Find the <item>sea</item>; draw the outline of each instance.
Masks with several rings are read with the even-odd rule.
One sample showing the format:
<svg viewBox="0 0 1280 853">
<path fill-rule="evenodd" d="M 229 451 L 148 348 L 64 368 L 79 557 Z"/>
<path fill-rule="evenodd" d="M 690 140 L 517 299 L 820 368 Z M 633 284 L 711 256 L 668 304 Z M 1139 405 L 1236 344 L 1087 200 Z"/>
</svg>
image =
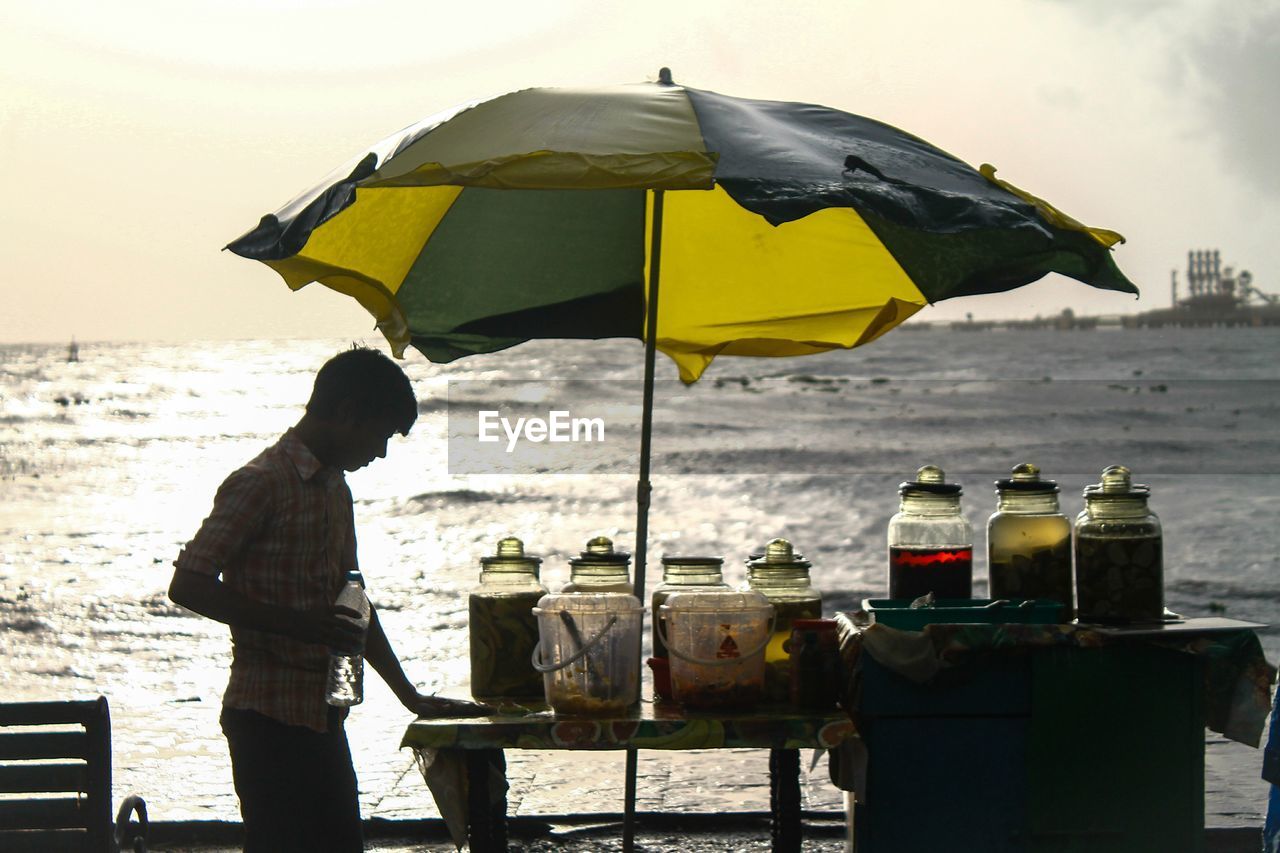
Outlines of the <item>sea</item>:
<svg viewBox="0 0 1280 853">
<path fill-rule="evenodd" d="M 744 558 L 778 536 L 806 557 L 827 611 L 849 610 L 886 592 L 886 527 L 898 507 L 898 485 L 929 463 L 963 486 L 963 507 L 975 534 L 974 595 L 986 594 L 985 527 L 995 505 L 993 482 L 1026 461 L 1060 484 L 1062 510 L 1072 517 L 1083 508 L 1081 493 L 1108 465 L 1122 464 L 1151 489 L 1150 506 L 1163 522 L 1165 606 L 1185 616 L 1218 615 L 1270 625 L 1280 610 L 1280 328 L 981 330 L 910 323 L 859 349 L 786 359 L 718 358 L 695 385 L 678 383 L 674 365 L 659 354 L 652 412 L 646 586 L 661 582 L 661 555 L 723 555 L 726 581 L 744 582 Z M 79 343 L 79 361 L 68 361 L 67 345 L 0 344 L 0 666 L 0 694 L 6 702 L 107 694 L 112 703 L 117 787 L 159 799 L 231 788 L 216 716 L 230 656 L 226 628 L 171 604 L 166 594 L 175 556 L 199 526 L 222 479 L 297 422 L 318 366 L 353 340 L 248 340 L 169 343 Z M 407 437 L 392 439 L 386 458 L 347 476 L 355 499 L 360 563 L 384 626 L 410 677 L 428 693 L 468 694 L 467 594 L 500 538 L 513 534 L 542 559 L 542 582 L 553 591 L 568 580 L 568 562 L 593 536 L 608 535 L 619 550 L 634 551 L 641 456 L 643 349 L 637 341 L 535 341 L 501 352 L 434 366 L 412 350 L 402 362 L 420 399 L 418 422 Z M 367 705 L 382 703 L 387 728 L 401 725 L 391 696 L 372 690 Z M 1280 633 L 1269 627 L 1259 631 L 1269 661 L 1280 661 Z M 356 343 L 387 348 L 374 336 Z"/>
</svg>

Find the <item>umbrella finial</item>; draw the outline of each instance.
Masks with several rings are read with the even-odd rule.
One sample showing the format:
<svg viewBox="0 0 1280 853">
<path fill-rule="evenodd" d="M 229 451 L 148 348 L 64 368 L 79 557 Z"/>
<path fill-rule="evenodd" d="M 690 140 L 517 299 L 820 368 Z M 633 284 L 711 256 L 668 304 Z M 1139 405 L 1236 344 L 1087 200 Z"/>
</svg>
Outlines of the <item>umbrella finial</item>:
<svg viewBox="0 0 1280 853">
<path fill-rule="evenodd" d="M 674 85 L 672 73 L 669 67 L 661 67 L 658 76 L 658 83 L 662 85 Z"/>
</svg>

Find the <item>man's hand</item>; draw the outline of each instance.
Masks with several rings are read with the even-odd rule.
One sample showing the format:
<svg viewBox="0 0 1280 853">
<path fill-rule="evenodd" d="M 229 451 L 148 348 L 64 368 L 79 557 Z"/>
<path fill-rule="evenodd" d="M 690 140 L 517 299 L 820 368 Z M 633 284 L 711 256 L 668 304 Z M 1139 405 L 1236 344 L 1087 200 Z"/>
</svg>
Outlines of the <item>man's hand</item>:
<svg viewBox="0 0 1280 853">
<path fill-rule="evenodd" d="M 329 611 L 294 611 L 291 620 L 293 629 L 287 633 L 304 642 L 323 645 L 331 649 L 342 651 L 347 650 L 357 654 L 364 644 L 365 636 L 364 629 L 352 620 L 360 615 L 341 607 L 336 607 Z"/>
<path fill-rule="evenodd" d="M 464 700 L 458 700 L 418 693 L 413 696 L 402 699 L 402 704 L 421 718 L 474 717 L 492 715 L 496 710 L 489 706 Z"/>
</svg>

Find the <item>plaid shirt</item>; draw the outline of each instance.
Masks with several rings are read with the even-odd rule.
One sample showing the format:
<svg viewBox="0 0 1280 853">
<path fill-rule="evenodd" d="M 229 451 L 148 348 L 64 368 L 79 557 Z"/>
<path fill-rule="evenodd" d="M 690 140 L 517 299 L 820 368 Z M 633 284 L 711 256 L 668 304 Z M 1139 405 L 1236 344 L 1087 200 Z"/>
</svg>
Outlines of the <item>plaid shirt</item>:
<svg viewBox="0 0 1280 853">
<path fill-rule="evenodd" d="M 274 445 L 228 477 L 217 492 L 212 512 L 173 564 L 180 570 L 222 577 L 226 586 L 250 599 L 296 610 L 313 610 L 330 608 L 342 586 L 345 570 L 356 567 L 356 548 L 351 494 L 341 470 L 325 467 L 291 430 Z M 232 626 L 233 655 L 230 679 L 224 696 L 223 707 L 254 710 L 286 724 L 326 731 L 328 707 L 324 696 L 329 652 L 325 647 L 266 632 Z"/>
</svg>

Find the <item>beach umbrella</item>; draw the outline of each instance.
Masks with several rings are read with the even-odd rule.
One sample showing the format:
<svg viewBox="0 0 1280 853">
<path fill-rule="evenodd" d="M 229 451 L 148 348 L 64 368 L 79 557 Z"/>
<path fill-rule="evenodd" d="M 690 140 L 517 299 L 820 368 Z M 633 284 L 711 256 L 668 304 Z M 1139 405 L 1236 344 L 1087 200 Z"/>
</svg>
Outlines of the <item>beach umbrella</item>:
<svg viewBox="0 0 1280 853">
<path fill-rule="evenodd" d="M 657 350 L 673 358 L 684 382 L 695 382 L 716 355 L 791 356 L 854 347 L 874 340 L 928 304 L 953 297 L 1011 290 L 1055 272 L 1103 289 L 1138 292 L 1113 263 L 1110 250 L 1120 235 L 1083 225 L 1037 197 L 997 178 L 991 165 L 976 169 L 917 137 L 872 119 L 813 104 L 744 99 L 678 85 L 664 68 L 656 82 L 585 89 L 532 88 L 470 102 L 422 120 L 365 151 L 228 245 L 232 252 L 271 265 L 294 290 L 316 281 L 356 299 L 373 315 L 397 356 L 410 344 L 435 363 L 503 349 L 533 338 L 637 338 L 646 342 L 636 536 L 636 592 L 644 597 L 653 376 Z M 628 814 L 633 800 L 634 762 L 628 761 Z"/>
</svg>

